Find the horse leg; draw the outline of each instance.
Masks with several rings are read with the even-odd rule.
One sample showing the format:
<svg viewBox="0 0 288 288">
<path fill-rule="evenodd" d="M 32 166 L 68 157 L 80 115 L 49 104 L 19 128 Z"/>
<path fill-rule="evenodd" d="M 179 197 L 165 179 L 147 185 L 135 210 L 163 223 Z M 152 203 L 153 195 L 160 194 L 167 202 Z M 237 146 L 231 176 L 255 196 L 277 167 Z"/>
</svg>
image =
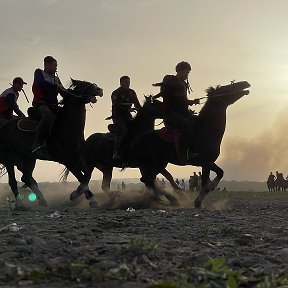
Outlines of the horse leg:
<svg viewBox="0 0 288 288">
<path fill-rule="evenodd" d="M 218 185 L 220 181 L 223 177 L 224 173 L 223 169 L 222 169 L 217 165 L 214 163 L 210 166 L 210 170 L 211 170 L 216 173 L 216 177 L 213 179 L 209 185 L 210 187 L 210 191 L 215 190 Z"/>
<path fill-rule="evenodd" d="M 80 183 L 81 184 L 77 187 L 76 191 L 73 191 L 70 196 L 70 200 L 74 200 L 80 196 L 84 193 L 85 196 L 88 201 L 89 199 L 89 206 L 92 208 L 98 208 L 98 204 L 93 194 L 90 190 L 88 184 L 91 178 L 92 173 L 93 169 L 89 169 L 89 171 L 85 166 L 84 173 L 82 171 L 79 167 L 83 167 L 83 163 L 79 159 L 79 161 L 70 162 L 69 165 L 66 166 L 77 179 Z"/>
<path fill-rule="evenodd" d="M 108 169 L 103 169 L 101 170 L 103 174 L 102 184 L 101 187 L 104 192 L 108 192 L 110 191 L 110 187 L 112 178 L 112 175 L 113 167 L 109 167 Z"/>
<path fill-rule="evenodd" d="M 159 173 L 159 170 L 153 172 L 151 168 L 152 167 L 141 167 L 140 169 L 142 177 L 141 177 L 140 181 L 144 183 L 147 188 L 152 190 L 153 193 L 152 200 L 160 201 L 160 194 L 164 195 L 169 201 L 171 205 L 178 205 L 178 200 L 172 195 L 166 191 L 161 189 L 161 191 L 155 184 L 156 177 Z M 163 171 L 161 168 L 160 171 Z"/>
<path fill-rule="evenodd" d="M 38 184 L 34 178 L 32 176 L 33 172 L 35 167 L 36 161 L 35 159 L 26 159 L 22 161 L 23 165 L 19 166 L 20 165 L 17 166 L 19 169 L 23 174 L 21 178 L 21 181 L 28 187 L 29 187 L 36 196 L 39 204 L 41 206 L 47 206 L 47 202 L 41 190 L 39 189 Z"/>
<path fill-rule="evenodd" d="M 201 205 L 203 200 L 210 191 L 209 179 L 210 173 L 210 165 L 204 165 L 206 166 L 202 166 L 202 182 L 201 189 L 199 193 L 194 202 L 195 207 L 197 208 L 201 208 Z"/>
<path fill-rule="evenodd" d="M 169 171 L 164 168 L 164 170 L 163 168 L 160 172 L 169 182 L 174 189 L 175 190 L 181 190 L 180 188 L 175 182 L 172 175 L 169 172 Z"/>
<path fill-rule="evenodd" d="M 8 182 L 14 195 L 16 201 L 15 208 L 16 209 L 25 209 L 24 205 L 21 199 L 20 195 L 18 191 L 17 183 L 15 175 L 14 164 L 9 162 L 5 164 L 7 173 L 8 173 Z"/>
</svg>

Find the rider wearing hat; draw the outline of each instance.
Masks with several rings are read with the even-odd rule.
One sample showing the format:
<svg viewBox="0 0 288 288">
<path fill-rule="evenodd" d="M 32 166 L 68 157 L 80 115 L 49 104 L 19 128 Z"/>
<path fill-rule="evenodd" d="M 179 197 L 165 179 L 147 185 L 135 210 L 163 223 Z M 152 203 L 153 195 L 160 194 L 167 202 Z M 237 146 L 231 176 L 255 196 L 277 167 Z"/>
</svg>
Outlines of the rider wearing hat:
<svg viewBox="0 0 288 288">
<path fill-rule="evenodd" d="M 20 77 L 16 77 L 13 81 L 12 86 L 13 87 L 9 88 L 2 92 L 0 96 L 0 117 L 9 120 L 7 119 L 11 119 L 13 116 L 13 112 L 14 112 L 20 117 L 25 117 L 24 113 L 20 110 L 18 105 L 17 103 L 19 96 L 19 92 L 23 90 L 23 85 L 24 85 L 28 84 Z"/>
</svg>

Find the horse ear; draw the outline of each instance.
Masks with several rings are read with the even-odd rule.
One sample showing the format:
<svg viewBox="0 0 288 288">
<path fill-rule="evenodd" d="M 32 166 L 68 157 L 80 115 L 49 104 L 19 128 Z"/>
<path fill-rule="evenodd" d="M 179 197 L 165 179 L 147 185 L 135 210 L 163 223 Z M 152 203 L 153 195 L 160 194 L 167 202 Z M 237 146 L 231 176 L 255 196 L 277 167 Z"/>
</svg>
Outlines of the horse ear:
<svg viewBox="0 0 288 288">
<path fill-rule="evenodd" d="M 149 97 L 148 96 L 144 95 L 146 101 Z"/>
</svg>

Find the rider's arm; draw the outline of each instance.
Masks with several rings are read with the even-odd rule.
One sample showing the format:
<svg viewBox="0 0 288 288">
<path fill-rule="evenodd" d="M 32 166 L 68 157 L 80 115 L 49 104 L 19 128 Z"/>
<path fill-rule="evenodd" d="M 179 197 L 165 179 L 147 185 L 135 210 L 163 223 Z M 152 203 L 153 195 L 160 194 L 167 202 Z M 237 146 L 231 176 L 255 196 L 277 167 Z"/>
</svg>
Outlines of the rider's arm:
<svg viewBox="0 0 288 288">
<path fill-rule="evenodd" d="M 13 93 L 9 93 L 6 98 L 7 103 L 19 117 L 25 117 L 24 113 L 20 110 L 18 105 L 17 104 L 15 96 Z"/>
<path fill-rule="evenodd" d="M 141 105 L 138 99 L 136 92 L 133 90 L 133 103 L 135 108 L 137 109 L 141 108 Z"/>
</svg>

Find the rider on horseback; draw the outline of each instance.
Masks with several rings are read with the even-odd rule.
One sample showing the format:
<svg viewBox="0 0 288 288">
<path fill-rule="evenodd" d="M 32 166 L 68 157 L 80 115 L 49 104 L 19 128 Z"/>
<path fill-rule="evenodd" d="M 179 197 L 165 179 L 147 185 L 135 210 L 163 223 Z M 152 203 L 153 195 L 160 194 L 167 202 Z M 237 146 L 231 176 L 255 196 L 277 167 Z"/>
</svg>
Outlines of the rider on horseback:
<svg viewBox="0 0 288 288">
<path fill-rule="evenodd" d="M 192 116 L 193 114 L 189 108 L 189 106 L 195 104 L 199 104 L 199 99 L 191 100 L 187 99 L 187 91 L 190 93 L 191 88 L 188 81 L 188 76 L 191 70 L 190 63 L 182 61 L 176 65 L 176 75 L 166 75 L 163 80 L 163 82 L 159 84 L 155 84 L 154 86 L 161 86 L 161 91 L 156 97 L 163 96 L 164 120 L 165 125 L 170 126 L 179 130 L 180 134 L 179 140 L 181 149 L 180 153 L 181 155 L 181 161 L 185 163 L 189 160 L 196 157 L 198 155 L 196 153 L 192 153 L 189 151 L 189 147 L 192 141 L 191 141 L 193 137 L 194 123 Z"/>
<path fill-rule="evenodd" d="M 57 72 L 57 60 L 50 56 L 46 56 L 44 59 L 44 70 L 36 69 L 34 75 L 34 82 L 32 87 L 32 91 L 34 95 L 33 103 L 32 104 L 35 110 L 36 114 L 40 119 L 40 123 L 39 124 L 34 142 L 32 146 L 32 151 L 35 156 L 42 158 L 47 158 L 47 151 L 45 145 L 45 139 L 49 134 L 52 123 L 58 107 L 58 101 L 57 97 L 59 92 L 66 89 L 62 86 L 60 79 L 54 74 Z"/>
<path fill-rule="evenodd" d="M 116 135 L 114 147 L 113 160 L 120 160 L 122 156 L 121 145 L 128 132 L 127 124 L 132 118 L 131 112 L 136 109 L 137 111 L 141 106 L 134 90 L 130 88 L 130 78 L 127 76 L 122 76 L 120 79 L 120 87 L 112 92 L 111 98 L 112 102 L 112 118 L 113 122 L 116 127 Z M 134 105 L 134 108 L 131 106 Z"/>
<path fill-rule="evenodd" d="M 20 77 L 16 77 L 13 81 L 12 87 L 5 90 L 0 96 L 0 118 L 8 120 L 12 118 L 13 116 L 13 111 L 20 117 L 25 117 L 24 113 L 20 110 L 18 104 L 17 106 L 17 101 L 19 96 L 19 92 L 22 91 L 24 83 L 26 85 L 27 83 L 23 81 L 24 80 Z"/>
</svg>

